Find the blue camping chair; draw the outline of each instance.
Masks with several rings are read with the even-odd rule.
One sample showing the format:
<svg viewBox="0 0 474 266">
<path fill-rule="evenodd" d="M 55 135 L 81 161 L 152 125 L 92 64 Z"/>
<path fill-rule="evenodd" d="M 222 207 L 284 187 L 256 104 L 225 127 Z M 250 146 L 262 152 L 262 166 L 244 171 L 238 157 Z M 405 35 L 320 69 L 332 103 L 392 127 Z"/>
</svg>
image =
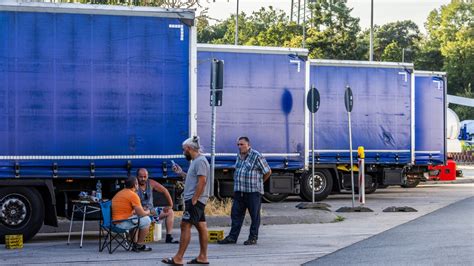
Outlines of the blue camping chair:
<svg viewBox="0 0 474 266">
<path fill-rule="evenodd" d="M 139 219 L 135 227 L 129 230 L 125 230 L 117 227 L 115 224 L 117 222 L 130 221 L 133 219 L 116 220 L 112 220 L 112 201 L 108 200 L 110 201 L 100 202 L 102 218 L 99 225 L 100 226 L 99 233 L 99 251 L 102 252 L 106 246 L 111 255 L 117 248 L 121 247 L 128 251 L 129 251 L 134 243 L 135 236 L 138 232 L 139 226 Z M 116 247 L 112 247 L 114 243 Z M 129 232 L 133 232 L 132 234 Z"/>
</svg>

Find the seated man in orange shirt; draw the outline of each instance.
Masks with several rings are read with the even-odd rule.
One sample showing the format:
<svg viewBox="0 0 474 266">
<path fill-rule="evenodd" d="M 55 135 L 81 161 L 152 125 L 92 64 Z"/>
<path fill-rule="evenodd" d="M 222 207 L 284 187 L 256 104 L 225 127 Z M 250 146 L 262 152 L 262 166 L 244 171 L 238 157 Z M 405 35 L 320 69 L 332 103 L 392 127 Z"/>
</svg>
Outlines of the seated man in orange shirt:
<svg viewBox="0 0 474 266">
<path fill-rule="evenodd" d="M 134 227 L 139 223 L 138 237 L 132 247 L 132 250 L 137 252 L 142 251 L 151 251 L 152 249 L 144 244 L 145 237 L 148 233 L 151 221 L 149 217 L 151 211 L 143 209 L 139 197 L 136 192 L 138 188 L 138 182 L 134 176 L 125 181 L 125 188 L 118 192 L 112 199 L 112 220 L 118 220 L 133 219 L 116 224 L 117 227 L 126 230 L 132 229 Z"/>
</svg>

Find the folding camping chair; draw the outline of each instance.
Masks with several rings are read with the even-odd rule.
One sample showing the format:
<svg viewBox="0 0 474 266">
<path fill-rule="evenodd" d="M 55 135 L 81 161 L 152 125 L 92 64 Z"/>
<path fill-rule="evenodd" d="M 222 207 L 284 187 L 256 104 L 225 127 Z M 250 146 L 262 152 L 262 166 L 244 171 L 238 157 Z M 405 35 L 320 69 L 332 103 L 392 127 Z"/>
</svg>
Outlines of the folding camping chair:
<svg viewBox="0 0 474 266">
<path fill-rule="evenodd" d="M 135 236 L 138 232 L 139 228 L 139 219 L 135 227 L 128 230 L 125 230 L 117 227 L 114 223 L 119 222 L 130 221 L 134 219 L 114 220 L 111 219 L 112 209 L 112 201 L 108 200 L 110 201 L 100 202 L 102 218 L 100 222 L 99 237 L 99 251 L 102 252 L 106 246 L 111 255 L 117 248 L 121 247 L 128 251 L 129 251 L 134 243 Z M 116 247 L 112 247 L 114 243 Z"/>
</svg>

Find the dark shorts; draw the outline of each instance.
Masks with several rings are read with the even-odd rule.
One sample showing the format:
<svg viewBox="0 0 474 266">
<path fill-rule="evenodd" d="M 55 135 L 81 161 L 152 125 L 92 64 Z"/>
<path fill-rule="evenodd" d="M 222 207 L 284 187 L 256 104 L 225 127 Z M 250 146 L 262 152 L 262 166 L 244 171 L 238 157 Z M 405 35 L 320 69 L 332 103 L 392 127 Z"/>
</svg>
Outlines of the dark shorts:
<svg viewBox="0 0 474 266">
<path fill-rule="evenodd" d="M 182 217 L 182 221 L 190 223 L 194 225 L 198 224 L 200 222 L 204 222 L 206 221 L 205 216 L 205 204 L 202 203 L 198 201 L 195 205 L 192 205 L 192 200 L 189 200 L 185 201 L 185 209 Z"/>
</svg>

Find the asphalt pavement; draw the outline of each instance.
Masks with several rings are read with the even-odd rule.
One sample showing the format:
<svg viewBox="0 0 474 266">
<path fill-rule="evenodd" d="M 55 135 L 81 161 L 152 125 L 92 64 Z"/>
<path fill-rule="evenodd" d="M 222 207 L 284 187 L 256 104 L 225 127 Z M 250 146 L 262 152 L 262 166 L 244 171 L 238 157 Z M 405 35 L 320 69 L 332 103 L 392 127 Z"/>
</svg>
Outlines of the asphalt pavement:
<svg viewBox="0 0 474 266">
<path fill-rule="evenodd" d="M 474 197 L 474 184 L 425 184 L 413 189 L 406 189 L 398 187 L 390 187 L 367 196 L 367 206 L 375 211 L 371 213 L 330 213 L 341 217 L 340 222 L 319 223 L 317 219 L 303 224 L 289 224 L 261 225 L 258 246 L 244 246 L 242 241 L 246 240 L 249 228 L 245 226 L 242 230 L 238 243 L 234 245 L 209 244 L 209 259 L 213 265 L 299 265 L 335 252 L 342 249 L 433 212 L 464 199 Z M 90 232 L 86 234 L 83 249 L 79 248 L 79 240 L 76 232 L 70 245 L 66 245 L 67 234 L 40 234 L 19 250 L 0 249 L 0 264 L 13 265 L 61 265 L 65 264 L 120 265 L 138 264 L 143 265 L 159 265 L 162 257 L 174 255 L 178 246 L 159 242 L 151 243 L 152 252 L 135 253 L 118 250 L 112 255 L 105 252 L 98 252 L 97 232 Z M 277 215 L 298 216 L 300 211 L 306 216 L 311 210 L 297 210 L 294 206 L 300 203 L 296 197 L 284 203 L 264 205 L 264 212 Z M 351 194 L 332 195 L 325 201 L 333 211 L 343 206 L 349 206 L 351 202 Z M 189 260 L 196 256 L 199 248 L 196 231 L 193 229 L 192 238 L 185 259 Z M 387 213 L 382 210 L 390 206 L 411 206 L 418 212 L 404 213 Z M 439 252 L 430 248 L 431 242 L 439 241 L 427 238 L 426 248 L 419 251 L 432 253 Z M 435 229 L 441 232 L 452 228 L 439 226 Z M 228 233 L 229 227 L 210 227 L 214 229 L 221 229 Z M 461 216 L 472 221 L 472 217 Z M 180 235 L 176 227 L 175 236 Z M 422 223 L 419 227 L 430 226 Z M 458 246 L 465 244 L 459 241 Z M 383 257 L 385 254 L 375 254 Z M 407 241 L 414 240 L 407 237 Z"/>
<path fill-rule="evenodd" d="M 411 265 L 474 265 L 474 197 L 470 197 L 411 221 L 352 245 L 313 261 L 309 262 L 303 265 Z"/>
</svg>

